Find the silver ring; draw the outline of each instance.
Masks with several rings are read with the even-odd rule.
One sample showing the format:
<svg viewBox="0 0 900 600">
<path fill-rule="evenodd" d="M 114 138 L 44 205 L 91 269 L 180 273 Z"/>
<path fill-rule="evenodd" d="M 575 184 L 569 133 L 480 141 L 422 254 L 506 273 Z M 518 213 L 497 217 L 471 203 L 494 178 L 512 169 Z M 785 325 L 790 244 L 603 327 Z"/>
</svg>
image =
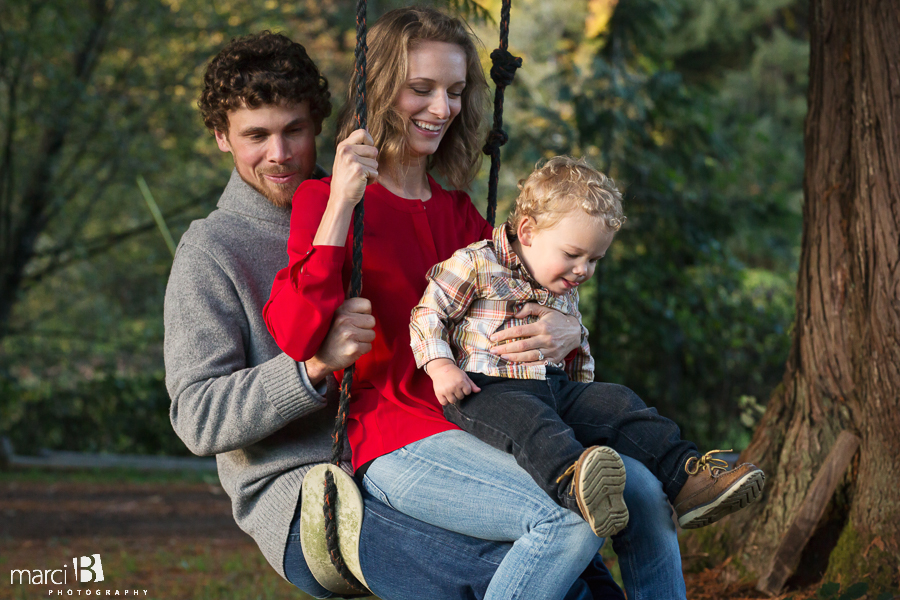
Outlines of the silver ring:
<svg viewBox="0 0 900 600">
<path fill-rule="evenodd" d="M 537 349 L 537 350 L 539 354 L 538 361 L 544 361 L 545 358 L 542 351 L 539 349 Z"/>
</svg>

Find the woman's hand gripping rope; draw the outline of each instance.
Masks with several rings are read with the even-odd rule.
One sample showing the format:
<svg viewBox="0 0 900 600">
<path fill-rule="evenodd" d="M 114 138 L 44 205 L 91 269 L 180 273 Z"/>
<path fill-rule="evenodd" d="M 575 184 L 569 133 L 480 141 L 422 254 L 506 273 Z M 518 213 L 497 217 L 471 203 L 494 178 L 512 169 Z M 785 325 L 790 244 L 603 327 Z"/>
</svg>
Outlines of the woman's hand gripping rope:
<svg viewBox="0 0 900 600">
<path fill-rule="evenodd" d="M 328 204 L 320 222 L 313 244 L 317 246 L 345 246 L 354 208 L 362 198 L 367 184 L 375 181 L 378 176 L 377 148 L 373 144 L 373 140 L 367 131 L 360 129 L 353 132 L 337 146 L 333 167 Z"/>
<path fill-rule="evenodd" d="M 362 197 L 367 184 L 375 181 L 378 176 L 378 151 L 370 134 L 361 128 L 352 133 L 337 146 L 333 166 L 331 188 L 329 203 L 336 201 L 348 204 L 350 208 L 356 205 Z"/>
</svg>

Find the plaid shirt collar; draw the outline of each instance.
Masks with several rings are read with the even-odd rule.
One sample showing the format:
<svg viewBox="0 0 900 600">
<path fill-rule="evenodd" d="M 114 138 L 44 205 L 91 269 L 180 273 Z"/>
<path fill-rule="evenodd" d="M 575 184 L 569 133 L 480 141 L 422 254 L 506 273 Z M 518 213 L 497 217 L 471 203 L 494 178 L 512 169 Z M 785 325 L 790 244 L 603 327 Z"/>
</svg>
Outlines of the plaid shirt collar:
<svg viewBox="0 0 900 600">
<path fill-rule="evenodd" d="M 500 264 L 511 271 L 518 273 L 520 277 L 527 281 L 531 285 L 534 294 L 538 302 L 546 305 L 555 296 L 537 282 L 531 275 L 524 264 L 515 252 L 512 247 L 507 229 L 507 223 L 504 223 L 494 228 L 492 235 L 492 242 L 494 247 L 494 251 Z"/>
</svg>

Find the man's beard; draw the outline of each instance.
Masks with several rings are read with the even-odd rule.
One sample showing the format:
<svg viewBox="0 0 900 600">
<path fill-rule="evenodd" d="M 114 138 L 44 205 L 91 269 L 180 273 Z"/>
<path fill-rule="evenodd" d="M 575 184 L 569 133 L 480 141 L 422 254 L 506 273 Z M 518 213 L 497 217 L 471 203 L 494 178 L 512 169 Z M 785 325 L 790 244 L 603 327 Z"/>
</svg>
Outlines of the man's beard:
<svg viewBox="0 0 900 600">
<path fill-rule="evenodd" d="M 265 179 L 264 175 L 277 175 L 292 171 L 290 170 L 283 170 L 255 171 L 254 173 L 258 178 L 255 182 L 244 181 L 262 195 L 271 203 L 277 207 L 282 208 L 290 208 L 292 205 L 292 197 L 297 187 L 292 184 L 276 184 Z M 266 184 L 263 188 L 256 182 L 263 180 Z"/>
<path fill-rule="evenodd" d="M 259 189 L 254 185 L 250 184 L 271 203 L 277 207 L 282 208 L 290 208 L 292 205 L 292 197 L 296 187 L 293 189 L 288 189 L 292 186 L 288 184 L 281 184 L 283 185 L 269 183 L 270 189 Z"/>
</svg>

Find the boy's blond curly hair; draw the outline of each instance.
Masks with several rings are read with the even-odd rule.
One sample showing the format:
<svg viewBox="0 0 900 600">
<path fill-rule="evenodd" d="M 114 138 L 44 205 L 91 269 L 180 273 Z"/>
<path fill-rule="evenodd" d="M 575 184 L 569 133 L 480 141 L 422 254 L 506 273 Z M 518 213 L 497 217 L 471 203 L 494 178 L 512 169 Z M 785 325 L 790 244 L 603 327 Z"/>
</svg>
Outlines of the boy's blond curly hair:
<svg viewBox="0 0 900 600">
<path fill-rule="evenodd" d="M 513 211 L 508 218 L 508 231 L 515 234 L 521 221 L 527 216 L 534 220 L 538 229 L 550 228 L 557 224 L 565 214 L 577 208 L 589 215 L 599 219 L 612 231 L 619 231 L 625 220 L 621 203 L 622 196 L 613 180 L 595 169 L 584 160 L 565 156 L 556 156 L 542 165 L 538 163 L 534 171 L 517 185 L 520 191 Z"/>
</svg>

